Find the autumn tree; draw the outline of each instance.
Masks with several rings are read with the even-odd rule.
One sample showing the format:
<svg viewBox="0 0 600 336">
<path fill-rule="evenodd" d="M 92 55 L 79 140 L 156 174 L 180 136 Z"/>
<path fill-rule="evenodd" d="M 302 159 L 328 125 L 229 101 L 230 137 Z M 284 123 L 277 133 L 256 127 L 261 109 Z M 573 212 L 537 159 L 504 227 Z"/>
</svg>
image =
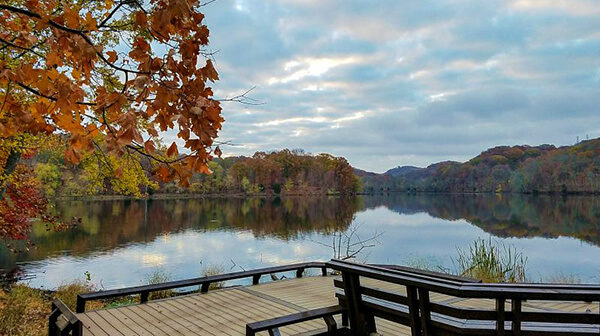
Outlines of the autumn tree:
<svg viewBox="0 0 600 336">
<path fill-rule="evenodd" d="M 18 202 L 16 188 L 11 196 L 5 191 L 17 186 L 19 163 L 24 152 L 29 149 L 19 138 L 60 133 L 67 141 L 66 160 L 75 165 L 92 152 L 100 152 L 110 166 L 110 157 L 141 156 L 152 162 L 151 172 L 163 181 L 177 180 L 184 186 L 193 172 L 209 173 L 208 163 L 221 152 L 214 142 L 223 121 L 220 103 L 207 83 L 219 79 L 208 49 L 209 31 L 204 22 L 201 3 L 196 0 L 94 0 L 4 0 L 0 5 L 0 140 L 0 203 L 13 210 Z M 165 151 L 157 151 L 158 139 L 168 130 L 174 130 L 184 150 L 174 142 L 167 144 Z M 0 226 L 10 225 L 10 220 L 4 219 Z"/>
</svg>

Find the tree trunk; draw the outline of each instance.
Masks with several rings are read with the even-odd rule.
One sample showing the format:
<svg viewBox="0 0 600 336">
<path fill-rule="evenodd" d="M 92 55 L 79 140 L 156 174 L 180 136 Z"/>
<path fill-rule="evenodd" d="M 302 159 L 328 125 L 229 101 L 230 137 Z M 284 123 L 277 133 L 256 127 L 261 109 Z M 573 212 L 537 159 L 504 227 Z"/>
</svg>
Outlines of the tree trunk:
<svg viewBox="0 0 600 336">
<path fill-rule="evenodd" d="M 7 158 L 4 166 L 1 173 L 8 179 L 14 171 L 19 160 L 21 156 L 21 154 L 16 148 L 12 148 Z M 4 195 L 8 186 L 8 181 L 5 181 L 2 185 L 0 191 L 0 200 L 4 199 Z"/>
</svg>

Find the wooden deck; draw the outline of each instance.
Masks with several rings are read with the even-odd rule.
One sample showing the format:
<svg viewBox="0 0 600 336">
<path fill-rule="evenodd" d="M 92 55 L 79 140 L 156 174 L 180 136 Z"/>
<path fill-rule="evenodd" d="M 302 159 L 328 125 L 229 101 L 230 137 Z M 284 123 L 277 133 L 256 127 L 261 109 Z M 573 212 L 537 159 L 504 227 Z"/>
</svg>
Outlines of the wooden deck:
<svg viewBox="0 0 600 336">
<path fill-rule="evenodd" d="M 279 281 L 244 287 L 235 287 L 211 291 L 204 294 L 192 294 L 123 307 L 91 311 L 75 315 L 83 322 L 84 335 L 104 336 L 125 335 L 137 336 L 150 335 L 244 335 L 246 323 L 257 321 L 316 308 L 337 304 L 333 282 L 334 276 L 326 277 L 309 277 Z M 598 312 L 599 308 L 598 304 L 537 301 L 528 301 L 523 304 L 523 311 L 537 311 Z M 494 301 L 482 299 L 463 299 L 432 293 L 431 300 L 463 307 L 494 309 Z M 280 329 L 283 335 L 301 335 L 319 329 L 325 329 L 324 321 L 311 321 Z M 378 333 L 385 335 L 410 335 L 410 330 L 406 327 L 389 321 L 377 319 Z M 364 278 L 364 283 L 374 287 L 405 293 L 405 287 Z"/>
</svg>

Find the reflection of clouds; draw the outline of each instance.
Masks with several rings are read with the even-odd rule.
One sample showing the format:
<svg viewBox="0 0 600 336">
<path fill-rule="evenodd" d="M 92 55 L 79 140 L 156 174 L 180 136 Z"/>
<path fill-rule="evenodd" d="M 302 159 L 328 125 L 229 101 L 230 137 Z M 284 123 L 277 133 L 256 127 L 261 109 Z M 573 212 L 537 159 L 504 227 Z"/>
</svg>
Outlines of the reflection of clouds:
<svg viewBox="0 0 600 336">
<path fill-rule="evenodd" d="M 254 235 L 250 232 L 252 231 L 242 231 L 236 233 L 236 236 L 239 241 L 245 241 L 252 240 L 254 239 Z"/>
<path fill-rule="evenodd" d="M 386 230 L 388 226 L 394 226 L 417 227 L 424 228 L 429 226 L 433 226 L 437 227 L 441 225 L 448 226 L 461 226 L 470 225 L 464 220 L 455 220 L 451 221 L 434 217 L 429 214 L 424 212 L 420 212 L 413 214 L 403 214 L 395 212 L 386 207 L 382 206 L 374 209 L 368 209 L 360 213 L 361 220 L 356 223 L 376 223 L 379 231 Z"/>
<path fill-rule="evenodd" d="M 298 244 L 294 244 L 293 249 L 294 256 L 298 257 L 302 257 L 310 255 L 313 251 L 312 250 L 309 246 Z"/>
<path fill-rule="evenodd" d="M 166 263 L 167 259 L 168 258 L 164 255 L 158 254 L 144 254 L 141 259 L 144 266 L 151 266 L 155 267 L 164 265 Z"/>
</svg>

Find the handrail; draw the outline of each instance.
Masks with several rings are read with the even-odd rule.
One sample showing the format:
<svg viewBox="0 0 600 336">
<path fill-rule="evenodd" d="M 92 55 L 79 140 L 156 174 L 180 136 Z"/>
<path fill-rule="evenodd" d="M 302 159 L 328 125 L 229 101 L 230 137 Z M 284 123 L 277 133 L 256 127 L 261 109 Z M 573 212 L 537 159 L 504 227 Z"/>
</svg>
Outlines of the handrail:
<svg viewBox="0 0 600 336">
<path fill-rule="evenodd" d="M 508 284 L 466 283 L 436 278 L 429 276 L 418 276 L 405 273 L 391 272 L 386 268 L 370 265 L 363 265 L 334 259 L 327 263 L 327 267 L 339 271 L 347 271 L 358 275 L 399 284 L 413 286 L 449 295 L 466 298 L 506 298 L 552 300 L 596 301 L 600 301 L 600 285 L 554 285 L 532 284 Z"/>
<path fill-rule="evenodd" d="M 295 264 L 262 268 L 253 270 L 222 274 L 168 282 L 157 284 L 138 286 L 80 294 L 77 297 L 76 312 L 81 313 L 85 312 L 85 306 L 87 301 L 139 294 L 141 303 L 147 302 L 151 292 L 194 286 L 201 286 L 201 292 L 204 293 L 208 291 L 210 284 L 225 281 L 252 277 L 254 284 L 258 284 L 262 275 L 296 270 L 296 276 L 301 278 L 305 269 L 314 268 L 320 268 L 323 276 L 327 275 L 327 268 L 325 262 L 305 262 Z"/>
<path fill-rule="evenodd" d="M 416 274 L 436 277 L 442 279 L 456 281 L 460 282 L 477 283 L 481 283 L 482 281 L 477 279 L 463 276 L 449 274 L 433 271 L 425 270 L 409 267 L 397 265 L 379 264 L 368 264 L 376 267 L 386 268 L 385 269 L 403 272 L 407 272 L 412 274 Z"/>
<path fill-rule="evenodd" d="M 600 335 L 600 314 L 588 312 L 540 311 L 523 310 L 523 301 L 533 299 L 541 300 L 598 302 L 600 298 L 600 285 L 522 284 L 490 284 L 463 282 L 440 278 L 433 274 L 427 275 L 406 271 L 396 271 L 372 265 L 364 265 L 338 260 L 331 260 L 326 266 L 342 273 L 342 280 L 334 280 L 334 286 L 344 291 L 335 293 L 342 305 L 348 309 L 351 335 L 361 335 L 376 332 L 376 326 L 372 319 L 376 316 L 409 326 L 413 335 L 430 335 L 449 332 L 459 335 L 569 335 Z M 495 309 L 467 308 L 431 301 L 430 292 L 440 293 L 462 298 L 483 298 L 495 300 Z M 361 278 L 370 278 L 405 286 L 406 294 L 362 285 Z M 510 300 L 510 310 L 506 309 L 507 300 Z M 506 323 L 510 323 L 510 329 L 506 329 Z"/>
</svg>

